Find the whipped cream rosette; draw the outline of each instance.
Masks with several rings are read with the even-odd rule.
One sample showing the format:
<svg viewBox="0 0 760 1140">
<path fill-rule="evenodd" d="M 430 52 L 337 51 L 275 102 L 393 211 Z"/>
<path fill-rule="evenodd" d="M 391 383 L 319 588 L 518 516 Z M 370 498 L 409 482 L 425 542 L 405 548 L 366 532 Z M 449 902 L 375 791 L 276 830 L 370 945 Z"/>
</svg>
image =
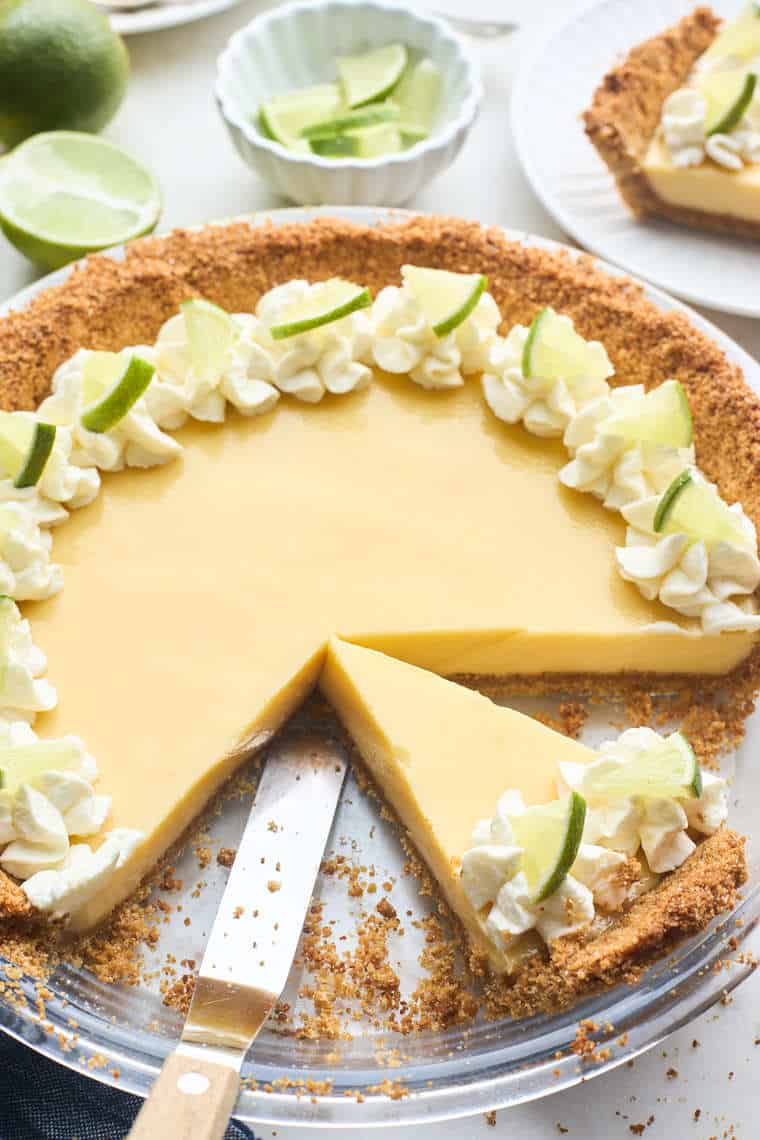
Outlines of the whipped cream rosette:
<svg viewBox="0 0 760 1140">
<path fill-rule="evenodd" d="M 462 386 L 465 376 L 482 372 L 488 365 L 501 317 L 498 307 L 489 292 L 481 292 L 471 311 L 450 331 L 442 334 L 435 331 L 436 327 L 409 281 L 400 286 L 388 286 L 379 293 L 373 305 L 372 316 L 373 333 L 372 356 L 378 367 L 387 373 L 408 375 L 414 382 L 427 389 L 448 389 Z"/>
<path fill-rule="evenodd" d="M 664 496 L 651 496 L 625 506 L 621 511 L 628 524 L 625 546 L 616 548 L 616 560 L 621 577 L 635 584 L 645 598 L 660 601 L 684 616 L 699 620 L 705 632 L 760 629 L 760 618 L 752 595 L 760 583 L 760 568 L 755 527 L 739 503 L 729 506 L 721 501 L 715 487 L 694 469 L 689 477 L 694 493 L 704 498 L 706 513 L 703 524 L 698 514 L 680 525 L 676 505 L 664 525 L 659 525 L 657 516 L 662 507 Z M 718 522 L 713 526 L 713 514 Z"/>
<path fill-rule="evenodd" d="M 10 598 L 0 597 L 0 718 L 11 721 L 20 720 L 32 721 L 37 712 L 48 711 L 55 707 L 57 699 L 55 687 L 43 677 L 47 667 L 46 655 L 33 643 L 30 624 L 21 615 L 16 605 Z"/>
<path fill-rule="evenodd" d="M 80 467 L 71 461 L 73 442 L 70 429 L 62 426 L 56 428 L 54 442 L 40 474 L 34 485 L 17 486 L 15 476 L 0 464 L 0 502 L 12 501 L 24 505 L 42 526 L 56 525 L 67 517 L 67 510 L 84 506 L 94 500 L 100 490 L 100 478 L 96 469 Z M 17 411 L 10 413 L 1 413 L 0 433 L 7 431 L 12 435 L 25 430 L 31 431 L 42 418 L 38 413 Z"/>
<path fill-rule="evenodd" d="M 603 742 L 599 747 L 599 759 L 587 765 L 561 762 L 559 767 L 564 784 L 586 798 L 587 808 L 583 837 L 584 841 L 626 856 L 634 856 L 642 850 L 651 872 L 663 873 L 677 869 L 696 848 L 688 833 L 689 829 L 705 835 L 712 835 L 727 819 L 726 781 L 712 773 L 701 771 L 680 734 L 664 737 L 648 727 L 628 729 L 615 739 Z M 676 794 L 661 794 L 664 790 Z"/>
<path fill-rule="evenodd" d="M 63 570 L 51 561 L 52 539 L 50 531 L 42 529 L 32 510 L 23 502 L 8 501 L 0 504 L 0 593 L 16 600 L 42 600 L 60 591 L 63 585 Z"/>
<path fill-rule="evenodd" d="M 245 416 L 269 411 L 279 399 L 279 391 L 269 380 L 272 373 L 270 356 L 257 341 L 258 320 L 250 314 L 228 314 L 207 302 L 192 301 L 182 306 L 181 311 L 164 323 L 155 342 L 153 359 L 157 374 L 144 395 L 148 411 L 160 428 L 171 430 L 181 427 L 189 417 L 207 422 L 224 422 L 227 401 Z"/>
<path fill-rule="evenodd" d="M 308 403 L 319 402 L 326 392 L 339 395 L 362 389 L 371 381 L 372 373 L 368 363 L 371 358 L 371 323 L 366 313 L 359 310 L 300 332 L 280 338 L 273 337 L 271 330 L 283 326 L 297 310 L 307 311 L 318 303 L 324 283 L 312 284 L 304 280 L 294 280 L 273 289 L 261 297 L 256 309 L 257 322 L 252 334 L 261 354 L 261 377 L 280 391 Z"/>
<path fill-rule="evenodd" d="M 594 401 L 608 394 L 607 379 L 615 373 L 603 345 L 596 341 L 585 341 L 576 331 L 571 319 L 547 309 L 541 312 L 530 327 L 515 325 L 505 339 L 500 339 L 493 345 L 489 362 L 482 380 L 484 396 L 493 413 L 500 419 L 511 424 L 522 422 L 526 429 L 539 436 L 552 437 L 562 436 L 569 423 Z M 544 338 L 546 351 L 540 351 Z"/>
<path fill-rule="evenodd" d="M 650 425 L 647 421 L 650 398 L 641 384 L 614 388 L 591 402 L 570 421 L 564 433 L 564 443 L 573 459 L 559 471 L 559 479 L 565 486 L 595 495 L 607 508 L 619 510 L 631 502 L 663 493 L 682 470 L 694 461 L 693 445 L 684 441 L 691 438 L 691 426 L 687 405 L 685 411 L 688 421 L 684 431 L 678 419 L 672 426 L 672 440 L 668 441 L 668 431 L 660 417 L 652 426 L 661 429 L 650 433 L 656 438 L 644 438 Z"/>
<path fill-rule="evenodd" d="M 144 395 L 137 399 L 113 427 L 105 431 L 87 430 L 81 421 L 90 404 L 85 391 L 88 368 L 103 369 L 115 376 L 127 367 L 131 358 L 136 355 L 152 364 L 153 350 L 148 346 L 128 347 L 117 354 L 96 353 L 82 348 L 57 368 L 52 381 L 52 394 L 43 401 L 37 412 L 39 419 L 70 429 L 72 441 L 71 462 L 82 467 L 95 467 L 107 471 L 118 471 L 128 466 L 150 467 L 164 463 L 176 457 L 181 451 L 180 445 L 160 429 L 149 412 Z"/>
</svg>

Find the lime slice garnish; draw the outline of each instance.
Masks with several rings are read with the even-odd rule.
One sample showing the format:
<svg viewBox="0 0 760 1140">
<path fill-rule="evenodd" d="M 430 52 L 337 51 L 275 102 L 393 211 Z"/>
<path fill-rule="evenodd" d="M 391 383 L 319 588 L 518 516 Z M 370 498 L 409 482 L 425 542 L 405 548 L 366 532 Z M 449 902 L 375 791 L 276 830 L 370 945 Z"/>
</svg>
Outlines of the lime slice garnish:
<svg viewBox="0 0 760 1140">
<path fill-rule="evenodd" d="M 636 412 L 623 412 L 611 416 L 600 424 L 598 429 L 601 434 L 618 436 L 630 443 L 649 443 L 678 448 L 687 447 L 692 443 L 693 427 L 689 404 L 682 384 L 675 380 L 668 380 L 646 394 Z"/>
<path fill-rule="evenodd" d="M 276 141 L 291 148 L 307 150 L 302 144 L 301 135 L 304 129 L 314 124 L 337 115 L 343 105 L 341 93 L 337 84 L 322 84 L 277 96 L 259 108 L 259 121 L 265 133 Z"/>
<path fill-rule="evenodd" d="M 427 57 L 406 69 L 394 91 L 394 102 L 399 106 L 403 133 L 411 136 L 426 137 L 432 127 L 440 103 L 441 85 L 441 73 L 436 64 Z"/>
<path fill-rule="evenodd" d="M 63 740 L 37 741 L 32 745 L 0 748 L 0 789 L 14 793 L 21 784 L 28 783 L 34 784 L 45 771 L 52 770 L 70 770 L 79 768 L 81 764 L 81 749 L 69 741 Z"/>
<path fill-rule="evenodd" d="M 271 336 L 276 340 L 285 339 L 327 325 L 371 304 L 371 297 L 368 290 L 340 278 L 334 278 L 313 286 L 306 298 L 286 307 L 281 314 L 278 324 L 270 327 Z"/>
<path fill-rule="evenodd" d="M 36 485 L 44 470 L 54 445 L 56 434 L 56 426 L 39 422 L 25 416 L 6 412 L 0 412 L 0 465 L 15 487 L 22 488 Z"/>
<path fill-rule="evenodd" d="M 0 223 L 6 235 L 19 250 L 31 259 L 50 268 L 57 268 L 84 254 L 130 240 L 153 229 L 161 211 L 160 191 L 154 177 L 125 151 L 111 142 L 93 135 L 62 131 L 36 135 L 13 150 L 0 164 Z"/>
<path fill-rule="evenodd" d="M 401 269 L 403 279 L 410 289 L 437 337 L 443 337 L 458 327 L 474 310 L 488 283 L 487 276 L 480 274 L 462 274 L 436 269 L 405 265 Z"/>
<path fill-rule="evenodd" d="M 582 838 L 586 812 L 586 800 L 577 792 L 573 790 L 567 798 L 528 808 L 524 812 L 509 819 L 516 844 L 523 848 L 521 868 L 525 874 L 533 902 L 540 902 L 555 892 L 563 882 L 575 861 Z"/>
<path fill-rule="evenodd" d="M 700 766 L 688 739 L 678 731 L 667 737 L 658 737 L 657 743 L 638 753 L 625 763 L 619 765 L 607 764 L 591 765 L 585 770 L 579 787 L 582 794 L 589 803 L 604 803 L 631 797 L 660 798 L 698 798 L 702 792 L 702 779 Z"/>
<path fill-rule="evenodd" d="M 80 422 L 85 429 L 97 433 L 108 432 L 126 415 L 148 387 L 155 372 L 154 366 L 136 355 L 131 356 L 125 367 L 121 354 L 92 353 L 86 362 L 83 388 L 86 400 L 89 394 L 100 388 L 95 403 L 91 404 L 81 416 Z M 98 358 L 115 356 L 119 366 L 119 371 L 114 383 L 111 361 L 104 362 Z"/>
<path fill-rule="evenodd" d="M 238 334 L 236 324 L 230 315 L 218 306 L 202 298 L 197 298 L 182 303 L 180 308 L 184 318 L 188 344 L 188 353 L 193 371 L 200 380 L 213 384 L 220 377 L 223 370 L 227 354 Z"/>
<path fill-rule="evenodd" d="M 713 42 L 704 54 L 705 59 L 729 56 L 735 56 L 744 59 L 750 59 L 760 53 L 760 5 L 750 2 L 735 20 L 725 24 Z"/>
<path fill-rule="evenodd" d="M 607 379 L 610 374 L 609 362 L 604 352 L 597 352 L 574 328 L 570 320 L 557 314 L 550 306 L 540 311 L 532 322 L 524 345 L 522 359 L 522 372 L 525 377 L 549 380 L 570 380 L 583 378 L 602 381 Z"/>
<path fill-rule="evenodd" d="M 401 77 L 407 63 L 407 51 L 405 45 L 398 43 L 392 43 L 380 48 L 355 56 L 337 57 L 336 66 L 345 101 L 349 107 L 357 107 L 383 98 L 391 92 Z"/>
<path fill-rule="evenodd" d="M 694 469 L 686 469 L 677 476 L 662 495 L 654 517 L 653 528 L 656 533 L 669 534 L 684 534 L 694 541 L 702 540 L 708 548 L 722 541 L 745 549 L 748 541 L 739 519 L 720 497 L 715 488 L 702 479 Z"/>
<path fill-rule="evenodd" d="M 326 157 L 349 157 L 366 159 L 399 152 L 402 148 L 402 140 L 400 130 L 392 123 L 382 123 L 376 125 L 328 137 L 311 139 L 311 147 L 314 152 Z"/>
<path fill-rule="evenodd" d="M 718 133 L 726 133 L 732 130 L 740 121 L 753 98 L 757 82 L 756 74 L 737 71 L 715 71 L 707 74 L 699 80 L 698 87 L 706 101 L 705 131 L 708 136 Z"/>
<path fill-rule="evenodd" d="M 330 138 L 347 132 L 382 124 L 398 121 L 400 116 L 398 106 L 391 100 L 385 102 L 351 110 L 330 119 L 322 120 L 302 130 L 303 137 L 310 140 Z"/>
</svg>

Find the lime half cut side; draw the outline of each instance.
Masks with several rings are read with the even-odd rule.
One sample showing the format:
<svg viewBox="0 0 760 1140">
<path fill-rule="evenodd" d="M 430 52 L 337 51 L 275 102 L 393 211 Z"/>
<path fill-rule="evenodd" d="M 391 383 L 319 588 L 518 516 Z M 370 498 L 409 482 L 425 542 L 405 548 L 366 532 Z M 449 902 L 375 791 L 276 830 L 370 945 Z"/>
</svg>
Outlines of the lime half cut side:
<svg viewBox="0 0 760 1140">
<path fill-rule="evenodd" d="M 600 424 L 598 429 L 601 434 L 618 436 L 630 443 L 647 443 L 678 448 L 688 447 L 692 443 L 693 433 L 692 417 L 685 391 L 681 383 L 675 380 L 667 380 L 645 395 L 639 408 L 634 412 L 624 412 L 611 416 Z"/>
<path fill-rule="evenodd" d="M 392 43 L 358 55 L 338 57 L 336 64 L 339 79 L 345 101 L 349 107 L 356 107 L 385 98 L 394 88 L 401 78 L 407 64 L 407 49 L 402 43 Z"/>
<path fill-rule="evenodd" d="M 700 766 L 688 739 L 681 732 L 675 732 L 667 737 L 660 738 L 655 746 L 639 753 L 624 764 L 591 766 L 585 772 L 580 790 L 589 803 L 604 803 L 632 797 L 655 798 L 698 798 L 702 792 L 702 779 Z"/>
<path fill-rule="evenodd" d="M 522 869 L 527 879 L 532 901 L 539 903 L 557 891 L 568 874 L 576 858 L 582 838 L 586 812 L 586 800 L 575 790 L 568 797 L 547 804 L 531 807 L 510 819 L 515 841 L 523 849 Z"/>
<path fill-rule="evenodd" d="M 45 771 L 77 770 L 81 764 L 81 748 L 65 740 L 39 741 L 33 745 L 12 747 L 0 749 L 0 789 L 14 793 L 21 784 L 34 784 Z"/>
<path fill-rule="evenodd" d="M 135 354 L 130 357 L 125 368 L 123 364 L 123 357 L 116 355 L 121 369 L 115 381 L 108 387 L 105 375 L 105 368 L 111 371 L 111 361 L 106 362 L 103 377 L 106 381 L 104 394 L 86 409 L 81 418 L 81 424 L 86 430 L 101 434 L 112 429 L 130 410 L 146 390 L 152 379 L 155 372 L 154 366 Z M 98 381 L 91 371 L 89 376 L 85 376 L 85 393 L 89 386 L 91 392 Z M 112 355 L 105 354 L 94 354 L 101 357 Z"/>
<path fill-rule="evenodd" d="M 333 278 L 314 286 L 304 300 L 293 303 L 284 310 L 278 323 L 270 327 L 271 336 L 276 340 L 284 339 L 310 331 L 334 322 L 371 305 L 371 296 L 367 289 L 340 278 Z"/>
<path fill-rule="evenodd" d="M 692 468 L 688 468 L 675 477 L 660 499 L 654 518 L 654 532 L 664 534 L 684 534 L 694 541 L 703 541 L 708 548 L 723 542 L 745 549 L 749 543 L 739 518 L 720 497 L 714 487 L 708 483 Z"/>
<path fill-rule="evenodd" d="M 404 265 L 402 269 L 402 276 L 419 305 L 437 337 L 443 337 L 456 329 L 473 311 L 488 285 L 487 276 L 480 274 L 460 274 L 438 269 Z"/>
<path fill-rule="evenodd" d="M 56 434 L 56 426 L 22 416 L 17 416 L 7 412 L 0 412 L 0 465 L 7 477 L 11 479 L 15 487 L 20 488 L 35 486 L 41 477 L 54 446 Z"/>
<path fill-rule="evenodd" d="M 209 384 L 214 384 L 221 376 L 228 352 L 238 335 L 235 323 L 231 316 L 218 306 L 202 298 L 197 298 L 182 303 L 180 307 L 184 318 L 188 343 L 188 349 L 191 365 L 196 376 Z"/>
<path fill-rule="evenodd" d="M 154 229 L 161 210 L 161 195 L 154 177 L 133 158 L 118 146 L 97 136 L 72 132 L 49 132 L 32 137 L 12 151 L 0 164 L 0 223 L 7 237 L 24 254 L 41 265 L 54 269 L 88 253 L 125 242 Z"/>
<path fill-rule="evenodd" d="M 527 378 L 539 378 L 547 381 L 584 379 L 601 381 L 607 379 L 611 370 L 605 352 L 597 350 L 601 347 L 588 342 L 575 330 L 571 321 L 555 312 L 551 307 L 546 307 L 539 312 L 532 322 L 523 348 L 522 363 L 523 375 Z"/>
</svg>

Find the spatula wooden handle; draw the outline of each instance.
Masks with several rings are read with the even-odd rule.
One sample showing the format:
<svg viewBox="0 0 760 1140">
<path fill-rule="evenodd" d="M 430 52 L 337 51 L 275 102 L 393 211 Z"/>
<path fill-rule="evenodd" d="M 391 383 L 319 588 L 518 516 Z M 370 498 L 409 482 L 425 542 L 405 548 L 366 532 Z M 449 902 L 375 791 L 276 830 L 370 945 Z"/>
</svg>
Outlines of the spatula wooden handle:
<svg viewBox="0 0 760 1140">
<path fill-rule="evenodd" d="M 222 1140 L 238 1095 L 239 1087 L 239 1074 L 230 1067 L 174 1053 L 167 1059 L 129 1134 L 130 1140 Z"/>
</svg>

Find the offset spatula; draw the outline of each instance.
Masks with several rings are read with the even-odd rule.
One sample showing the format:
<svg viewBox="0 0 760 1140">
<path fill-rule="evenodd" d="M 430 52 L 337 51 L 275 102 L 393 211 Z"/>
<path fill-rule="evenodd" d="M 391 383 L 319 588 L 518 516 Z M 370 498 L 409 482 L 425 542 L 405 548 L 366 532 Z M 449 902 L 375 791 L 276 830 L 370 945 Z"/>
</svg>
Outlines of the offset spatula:
<svg viewBox="0 0 760 1140">
<path fill-rule="evenodd" d="M 238 1096 L 240 1068 L 246 1053 L 283 990 L 288 977 L 345 776 L 346 763 L 328 744 L 301 740 L 274 753 L 267 762 L 208 941 L 180 1043 L 166 1061 L 130 1133 L 131 1140 L 221 1140 Z"/>
</svg>

